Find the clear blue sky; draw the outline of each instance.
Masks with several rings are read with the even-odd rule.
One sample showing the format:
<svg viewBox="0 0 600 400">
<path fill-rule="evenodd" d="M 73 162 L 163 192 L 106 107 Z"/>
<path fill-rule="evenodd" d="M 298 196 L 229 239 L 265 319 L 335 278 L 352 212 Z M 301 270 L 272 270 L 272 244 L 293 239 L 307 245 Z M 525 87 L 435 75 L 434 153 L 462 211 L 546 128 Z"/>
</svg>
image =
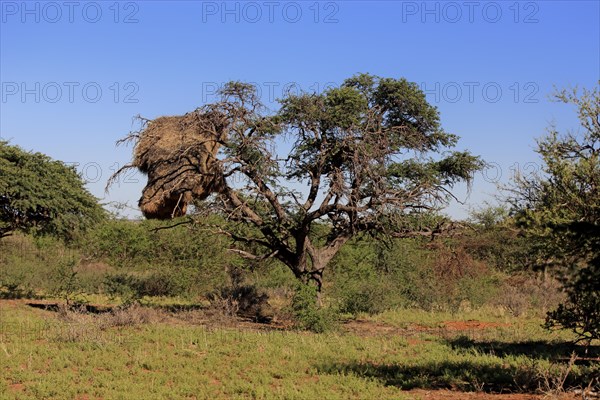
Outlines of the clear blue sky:
<svg viewBox="0 0 600 400">
<path fill-rule="evenodd" d="M 455 217 L 465 217 L 468 208 L 492 199 L 497 179 L 504 182 L 515 168 L 528 172 L 539 165 L 534 142 L 553 121 L 562 129 L 577 128 L 574 109 L 548 101 L 553 87 L 596 86 L 600 77 L 600 1 L 415 1 L 354 1 L 294 2 L 282 1 L 230 2 L 174 1 L 42 2 L 0 1 L 0 80 L 2 84 L 0 136 L 25 149 L 39 151 L 66 162 L 78 163 L 92 193 L 106 201 L 126 201 L 135 206 L 145 179 L 137 174 L 113 187 L 107 196 L 103 187 L 114 168 L 130 161 L 131 148 L 114 146 L 131 128 L 134 114 L 150 118 L 168 114 L 182 114 L 214 99 L 214 87 L 231 79 L 258 83 L 265 102 L 275 107 L 274 99 L 292 82 L 305 91 L 321 90 L 328 84 L 336 85 L 357 72 L 366 72 L 387 77 L 405 77 L 422 85 L 430 102 L 439 108 L 445 129 L 462 137 L 459 147 L 469 149 L 494 165 L 485 174 L 478 174 L 466 206 L 453 204 L 448 212 Z"/>
</svg>

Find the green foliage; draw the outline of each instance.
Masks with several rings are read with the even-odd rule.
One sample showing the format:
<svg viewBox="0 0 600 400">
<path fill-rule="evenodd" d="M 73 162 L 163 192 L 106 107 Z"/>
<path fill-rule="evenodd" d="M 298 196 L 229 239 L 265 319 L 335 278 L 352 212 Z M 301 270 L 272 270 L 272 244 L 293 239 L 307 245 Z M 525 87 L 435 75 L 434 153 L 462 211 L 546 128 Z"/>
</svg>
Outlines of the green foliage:
<svg viewBox="0 0 600 400">
<path fill-rule="evenodd" d="M 25 297 L 34 298 L 40 295 L 54 293 L 58 285 L 57 276 L 75 260 L 80 260 L 81 253 L 76 249 L 67 247 L 63 241 L 52 236 L 36 237 L 16 233 L 0 241 L 0 291 L 4 292 L 3 296 L 10 297 Z"/>
<path fill-rule="evenodd" d="M 305 94 L 288 96 L 281 101 L 282 106 L 278 118 L 289 132 L 298 138 L 290 156 L 287 176 L 308 180 L 316 172 L 326 175 L 338 168 L 347 171 L 361 181 L 365 180 L 361 195 L 366 196 L 374 187 L 368 185 L 362 174 L 370 173 L 375 181 L 379 181 L 379 177 L 395 178 L 388 181 L 392 186 L 382 190 L 392 191 L 404 185 L 422 189 L 423 193 L 437 185 L 450 186 L 459 181 L 470 181 L 472 174 L 483 166 L 482 161 L 468 152 L 454 152 L 444 153 L 444 158 L 436 161 L 425 156 L 427 152 L 437 152 L 446 147 L 453 147 L 459 138 L 442 130 L 438 109 L 427 103 L 425 96 L 416 83 L 403 79 L 382 78 L 366 74 L 362 74 L 347 79 L 341 87 L 330 90 L 321 95 Z M 396 157 L 408 150 L 414 151 L 418 154 L 415 158 Z M 380 168 L 372 171 L 363 164 L 378 160 Z"/>
<path fill-rule="evenodd" d="M 237 263 L 236 259 L 225 250 L 227 242 L 223 237 L 199 230 L 192 226 L 179 226 L 167 229 L 161 229 L 173 224 L 154 220 L 135 221 L 121 220 L 109 220 L 93 229 L 82 244 L 86 252 L 96 259 L 104 260 L 118 270 L 117 275 L 107 281 L 108 285 L 118 292 L 120 287 L 130 286 L 131 291 L 138 296 L 151 295 L 148 293 L 178 295 L 197 295 L 209 292 L 226 282 L 225 267 Z M 109 282 L 114 278 L 115 282 Z"/>
<path fill-rule="evenodd" d="M 153 259 L 155 246 L 149 224 L 144 224 L 138 221 L 119 220 L 111 219 L 99 225 L 87 235 L 83 242 L 83 246 L 89 254 L 97 258 L 105 258 L 112 264 L 118 267 L 127 267 L 140 264 L 142 262 L 146 263 Z"/>
<path fill-rule="evenodd" d="M 538 151 L 544 162 L 543 175 L 527 177 L 517 176 L 515 180 L 513 204 L 517 210 L 517 221 L 537 250 L 536 266 L 553 271 L 561 281 L 567 294 L 567 302 L 548 315 L 547 327 L 562 327 L 572 329 L 584 339 L 600 338 L 600 262 L 600 88 L 591 90 L 585 90 L 580 95 L 576 90 L 559 92 L 556 97 L 559 101 L 576 106 L 582 129 L 577 133 L 560 134 L 552 127 L 548 135 L 538 140 Z"/>
<path fill-rule="evenodd" d="M 58 264 L 58 265 L 50 277 L 53 286 L 50 292 L 51 295 L 63 299 L 68 306 L 74 302 L 80 303 L 84 302 L 84 293 L 78 274 L 76 270 L 77 262 L 75 259 L 66 259 Z"/>
<path fill-rule="evenodd" d="M 343 288 L 341 298 L 340 312 L 355 315 L 362 313 L 373 315 L 382 312 L 389 308 L 389 301 L 393 294 L 391 290 L 380 281 L 362 281 L 349 283 Z"/>
<path fill-rule="evenodd" d="M 275 290 L 280 289 L 286 291 L 291 292 L 297 283 L 296 279 L 288 268 L 280 262 L 271 260 L 269 261 L 264 261 L 252 267 L 252 280 L 259 286 L 266 289 L 273 289 Z"/>
<path fill-rule="evenodd" d="M 600 363 L 579 361 L 570 367 L 568 359 L 573 350 L 583 353 L 582 347 L 565 344 L 573 335 L 569 332 L 548 332 L 540 328 L 538 319 L 498 316 L 488 310 L 454 315 L 413 310 L 397 310 L 350 325 L 357 329 L 330 334 L 257 329 L 241 323 L 236 330 L 186 320 L 188 313 L 170 313 L 167 318 L 151 318 L 153 311 L 139 307 L 101 315 L 73 315 L 69 320 L 16 303 L 3 306 L 1 356 L 3 373 L 0 388 L 3 398 L 37 399 L 90 397 L 109 399 L 152 398 L 191 398 L 201 393 L 201 398 L 220 399 L 258 398 L 265 399 L 397 399 L 414 397 L 416 393 L 405 394 L 409 388 L 431 391 L 445 389 L 441 394 L 459 398 L 483 397 L 498 398 L 490 393 L 511 392 L 510 397 L 541 398 L 540 391 L 575 388 L 596 392 L 600 389 Z M 477 324 L 481 322 L 490 325 L 487 329 L 447 330 L 443 324 L 449 320 Z M 600 349 L 596 345 L 587 356 L 598 357 Z M 486 392 L 462 394 L 459 390 Z M 584 393 L 577 397 L 594 397 Z"/>
<path fill-rule="evenodd" d="M 59 161 L 54 161 L 44 154 L 27 152 L 16 146 L 11 146 L 5 141 L 0 140 L 0 237 L 5 236 L 16 230 L 38 234 L 50 234 L 69 241 L 74 239 L 87 229 L 105 217 L 105 212 L 94 197 L 85 189 L 84 184 L 74 167 L 70 167 Z"/>
<path fill-rule="evenodd" d="M 286 265 L 301 282 L 312 280 L 321 291 L 324 271 L 343 244 L 359 233 L 386 234 L 405 228 L 407 220 L 415 214 L 440 208 L 453 199 L 451 189 L 459 182 L 471 182 L 474 173 L 485 165 L 482 160 L 466 151 L 454 151 L 459 137 L 442 130 L 438 109 L 426 102 L 426 96 L 416 83 L 404 79 L 382 78 L 364 73 L 345 80 L 341 86 L 321 93 L 287 93 L 280 101 L 280 110 L 266 113 L 254 86 L 232 81 L 220 91 L 221 101 L 204 106 L 199 112 L 218 113 L 226 120 L 219 143 L 222 147 L 216 170 L 221 174 L 223 188 L 207 200 L 202 211 L 211 211 L 234 223 L 223 226 L 225 234 L 235 241 L 237 254 L 252 260 L 271 257 Z M 280 140 L 290 138 L 292 143 L 288 154 L 279 154 L 276 149 Z M 314 225 L 327 225 L 327 236 L 314 239 Z M 244 179 L 244 185 L 233 184 L 233 177 Z M 303 185 L 305 190 L 294 190 L 289 187 Z M 254 230 L 239 229 L 250 224 Z M 173 157 L 182 156 L 173 150 Z"/>
<path fill-rule="evenodd" d="M 485 229 L 491 229 L 502 226 L 505 223 L 509 216 L 509 210 L 504 207 L 499 205 L 495 206 L 490 205 L 486 202 L 485 205 L 478 209 L 471 210 L 470 215 L 470 220 L 477 225 L 482 227 Z"/>
<path fill-rule="evenodd" d="M 462 246 L 462 242 L 458 239 L 450 243 L 424 241 L 415 239 L 398 239 L 385 243 L 366 238 L 351 242 L 340 251 L 332 263 L 333 285 L 327 292 L 340 303 L 340 311 L 352 314 L 362 313 L 375 314 L 395 308 L 418 308 L 428 310 L 443 310 L 458 312 L 462 307 L 477 308 L 489 303 L 494 297 L 504 278 L 481 262 L 472 258 Z"/>
<path fill-rule="evenodd" d="M 140 279 L 130 274 L 124 273 L 117 273 L 106 276 L 103 283 L 105 293 L 109 295 L 112 298 L 120 298 L 123 304 L 128 304 L 137 301 L 143 297 L 143 285 Z"/>
<path fill-rule="evenodd" d="M 458 296 L 449 303 L 454 304 L 454 310 L 459 309 L 463 302 L 467 303 L 469 308 L 479 309 L 485 305 L 490 303 L 490 301 L 496 297 L 500 289 L 502 281 L 501 277 L 499 275 L 492 273 L 481 273 L 476 275 L 464 277 L 457 282 L 456 284 Z"/>
<path fill-rule="evenodd" d="M 222 298 L 239 302 L 238 297 L 254 298 L 250 290 L 233 288 L 225 272 L 238 265 L 246 269 L 244 286 L 256 286 L 259 298 L 265 288 L 281 307 L 296 286 L 296 279 L 289 269 L 276 260 L 244 263 L 228 254 L 219 236 L 213 241 L 201 231 L 191 235 L 188 226 L 179 226 L 170 230 L 152 231 L 164 223 L 120 220 L 105 222 L 92 230 L 80 249 L 68 248 L 56 238 L 15 235 L 0 242 L 0 283 L 3 298 L 42 295 L 66 295 L 68 291 L 56 292 L 59 282 L 68 283 L 68 272 L 76 272 L 72 298 L 79 299 L 78 293 L 110 295 L 126 303 L 136 302 L 146 296 L 173 296 L 194 299 L 216 293 Z M 465 237 L 456 238 L 454 243 L 443 246 L 432 244 L 429 240 L 399 239 L 386 242 L 366 236 L 349 242 L 332 261 L 331 269 L 325 276 L 324 301 L 345 314 L 375 314 L 395 308 L 413 308 L 456 311 L 463 307 L 476 308 L 493 302 L 519 314 L 535 307 L 548 309 L 544 302 L 550 291 L 539 293 L 540 282 L 525 283 L 513 281 L 505 288 L 506 277 L 487 269 L 465 255 Z M 327 229 L 317 224 L 314 235 L 315 242 L 327 235 Z M 67 268 L 72 260 L 84 260 L 71 268 Z"/>
<path fill-rule="evenodd" d="M 457 240 L 457 244 L 476 260 L 484 263 L 495 270 L 511 274 L 526 271 L 530 271 L 534 261 L 532 244 L 530 239 L 521 234 L 515 224 L 514 218 L 509 215 L 509 210 L 503 206 L 491 206 L 487 204 L 481 208 L 470 211 L 470 227 Z"/>
<path fill-rule="evenodd" d="M 387 266 L 382 266 L 380 258 L 382 246 L 370 238 L 363 238 L 351 242 L 342 249 L 332 262 L 333 286 L 327 293 L 338 301 L 340 312 L 355 315 L 359 313 L 375 314 L 406 302 L 402 297 L 398 287 L 386 271 Z"/>
<path fill-rule="evenodd" d="M 600 338 L 600 291 L 591 292 L 571 290 L 568 294 L 568 302 L 559 305 L 557 309 L 548 313 L 545 324 L 546 328 L 551 329 L 557 327 L 571 330 L 575 332 L 579 335 L 579 340 L 589 341 Z"/>
<path fill-rule="evenodd" d="M 103 283 L 104 291 L 112 297 L 119 297 L 123 303 L 128 303 L 138 301 L 144 297 L 170 297 L 187 296 L 192 289 L 193 276 L 188 276 L 194 271 L 179 271 L 153 270 L 146 273 L 135 273 L 119 272 L 107 275 Z"/>
<path fill-rule="evenodd" d="M 314 285 L 297 283 L 291 306 L 291 311 L 297 328 L 310 331 L 317 333 L 322 333 L 330 330 L 334 328 L 336 323 L 336 314 L 332 308 L 320 307 L 315 300 L 317 297 L 317 289 Z"/>
</svg>

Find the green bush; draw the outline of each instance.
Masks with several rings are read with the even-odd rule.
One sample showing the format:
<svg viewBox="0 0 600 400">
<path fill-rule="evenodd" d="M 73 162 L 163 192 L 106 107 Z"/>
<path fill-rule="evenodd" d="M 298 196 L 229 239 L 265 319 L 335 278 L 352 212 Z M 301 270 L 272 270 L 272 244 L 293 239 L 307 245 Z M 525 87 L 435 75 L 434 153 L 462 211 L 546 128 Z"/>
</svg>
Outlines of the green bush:
<svg viewBox="0 0 600 400">
<path fill-rule="evenodd" d="M 373 274 L 368 274 L 362 278 L 350 277 L 346 277 L 335 282 L 336 286 L 332 296 L 338 301 L 340 313 L 356 315 L 360 313 L 366 313 L 372 315 L 377 314 L 395 307 L 405 304 L 405 300 L 399 296 L 398 288 L 394 283 L 389 280 L 389 276 L 381 276 Z"/>
<path fill-rule="evenodd" d="M 333 260 L 331 271 L 332 286 L 326 293 L 335 299 L 339 305 L 339 312 L 355 315 L 359 313 L 375 314 L 386 310 L 399 303 L 404 303 L 404 299 L 400 299 L 398 288 L 390 279 L 389 270 L 383 260 L 385 256 L 382 250 L 384 247 L 370 239 L 354 240 L 342 249 Z"/>
<path fill-rule="evenodd" d="M 423 241 L 415 239 L 398 239 L 386 244 L 369 239 L 352 242 L 343 248 L 333 262 L 333 284 L 328 293 L 339 302 L 341 312 L 353 314 L 362 313 L 373 314 L 399 307 L 414 307 L 426 310 L 438 310 L 456 312 L 463 306 L 478 308 L 490 302 L 494 297 L 501 282 L 501 277 L 484 263 L 473 258 L 464 248 L 461 241 Z"/>
<path fill-rule="evenodd" d="M 69 259 L 59 263 L 53 271 L 49 279 L 51 283 L 51 289 L 50 294 L 56 297 L 63 299 L 67 305 L 74 303 L 85 303 L 84 293 L 78 274 L 76 270 L 77 262 L 75 259 Z"/>
<path fill-rule="evenodd" d="M 333 309 L 320 307 L 317 303 L 317 290 L 315 286 L 298 283 L 296 287 L 291 306 L 292 315 L 294 319 L 296 328 L 311 331 L 315 333 L 322 333 L 331 330 L 335 327 L 337 320 L 335 311 Z"/>
<path fill-rule="evenodd" d="M 129 303 L 138 300 L 142 297 L 139 292 L 140 283 L 138 278 L 130 274 L 124 273 L 117 273 L 108 276 L 105 278 L 104 285 L 105 292 L 112 297 L 120 297 L 124 303 Z"/>
<path fill-rule="evenodd" d="M 547 315 L 545 323 L 545 328 L 550 329 L 557 328 L 570 329 L 578 335 L 578 341 L 583 341 L 588 345 L 595 339 L 600 339 L 600 293 L 583 291 L 577 292 L 573 291 L 568 293 L 567 301 L 559 305 L 556 310 L 551 311 Z"/>
<path fill-rule="evenodd" d="M 227 280 L 225 272 L 226 267 L 232 264 L 234 257 L 226 251 L 227 244 L 222 237 L 188 226 L 179 226 L 168 229 L 156 229 L 166 227 L 175 222 L 150 221 L 112 220 L 98 226 L 82 244 L 87 254 L 97 260 L 102 260 L 114 267 L 120 275 L 135 275 L 137 280 L 143 279 L 145 283 L 123 282 L 120 277 L 113 286 L 133 286 L 133 293 L 156 293 L 184 295 L 204 295 L 213 291 L 215 287 L 223 286 Z"/>
<path fill-rule="evenodd" d="M 470 307 L 477 309 L 491 302 L 496 296 L 502 281 L 501 280 L 500 276 L 493 273 L 486 273 L 479 276 L 469 277 L 462 278 L 457 284 L 458 290 L 458 298 L 462 301 L 458 307 L 466 302 L 468 303 Z"/>
<path fill-rule="evenodd" d="M 180 271 L 170 273 L 167 271 L 153 271 L 143 274 L 134 274 L 126 272 L 119 272 L 108 275 L 105 279 L 104 284 L 105 292 L 111 296 L 115 297 L 119 297 L 126 303 L 140 299 L 145 296 L 152 297 L 170 297 L 185 296 L 189 294 L 191 288 L 192 282 L 186 272 Z M 191 272 L 187 271 L 188 275 Z"/>
<path fill-rule="evenodd" d="M 2 296 L 13 297 L 34 297 L 48 295 L 55 291 L 61 270 L 68 264 L 81 258 L 79 249 L 68 247 L 60 240 L 49 236 L 45 237 L 34 237 L 30 235 L 17 233 L 0 241 L 0 289 L 3 293 Z"/>
</svg>

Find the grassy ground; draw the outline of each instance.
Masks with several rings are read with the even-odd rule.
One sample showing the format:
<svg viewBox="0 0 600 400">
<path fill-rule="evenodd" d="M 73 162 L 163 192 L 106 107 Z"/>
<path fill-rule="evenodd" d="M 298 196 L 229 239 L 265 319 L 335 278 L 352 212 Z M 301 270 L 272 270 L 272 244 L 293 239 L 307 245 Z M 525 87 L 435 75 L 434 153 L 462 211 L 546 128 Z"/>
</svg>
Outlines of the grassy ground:
<svg viewBox="0 0 600 400">
<path fill-rule="evenodd" d="M 265 325 L 229 320 L 218 325 L 202 311 L 186 311 L 176 314 L 141 308 L 114 314 L 90 315 L 68 312 L 53 312 L 30 307 L 25 300 L 0 300 L 0 399 L 218 399 L 223 398 L 260 399 L 275 398 L 298 399 L 382 399 L 487 398 L 485 393 L 522 393 L 510 399 L 538 398 L 531 394 L 548 393 L 573 386 L 584 386 L 596 377 L 600 370 L 597 364 L 579 363 L 570 366 L 568 359 L 573 347 L 563 343 L 573 337 L 565 333 L 549 333 L 541 329 L 539 320 L 508 317 L 500 313 L 478 312 L 457 315 L 401 310 L 345 322 L 336 333 L 316 334 L 279 329 L 278 325 Z"/>
</svg>

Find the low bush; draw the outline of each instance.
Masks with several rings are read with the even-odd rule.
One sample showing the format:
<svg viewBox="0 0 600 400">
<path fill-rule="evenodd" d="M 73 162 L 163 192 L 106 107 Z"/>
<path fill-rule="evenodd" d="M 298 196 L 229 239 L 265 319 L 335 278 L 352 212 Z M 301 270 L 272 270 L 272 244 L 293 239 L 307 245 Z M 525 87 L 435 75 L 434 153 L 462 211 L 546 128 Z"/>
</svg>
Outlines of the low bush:
<svg viewBox="0 0 600 400">
<path fill-rule="evenodd" d="M 334 329 L 337 321 L 337 313 L 331 308 L 325 308 L 317 304 L 317 291 L 315 286 L 298 283 L 292 301 L 291 308 L 291 312 L 296 328 L 311 331 L 315 333 L 322 333 Z"/>
<path fill-rule="evenodd" d="M 101 315 L 98 319 L 98 324 L 100 329 L 104 329 L 114 327 L 134 326 L 142 324 L 157 322 L 161 317 L 159 312 L 151 308 L 146 307 L 142 307 L 136 304 L 133 304 L 128 306 L 117 308 L 107 313 Z"/>
<path fill-rule="evenodd" d="M 533 273 L 507 276 L 500 284 L 495 297 L 490 303 L 503 308 L 515 316 L 521 316 L 529 313 L 533 316 L 542 317 L 550 310 L 556 308 L 563 299 L 565 295 L 561 292 L 559 283 L 554 279 L 548 277 L 546 278 Z"/>
<path fill-rule="evenodd" d="M 212 308 L 224 316 L 240 316 L 252 319 L 261 322 L 268 322 L 272 317 L 268 303 L 268 295 L 259 290 L 255 285 L 244 283 L 244 274 L 241 268 L 231 267 L 229 271 L 230 279 L 230 283 L 211 293 L 207 296 Z"/>
<path fill-rule="evenodd" d="M 339 312 L 355 315 L 361 313 L 366 313 L 371 315 L 379 313 L 391 308 L 391 302 L 394 296 L 393 287 L 385 282 L 381 279 L 373 279 L 366 281 L 355 281 L 345 282 L 339 285 L 336 296 L 339 302 Z"/>
<path fill-rule="evenodd" d="M 137 273 L 119 272 L 108 275 L 104 281 L 104 289 L 106 293 L 112 297 L 119 297 L 126 303 L 138 300 L 146 296 L 153 297 L 169 297 L 184 296 L 188 294 L 192 285 L 190 277 L 191 271 L 186 274 L 180 271 L 171 271 L 160 270 L 158 271 L 151 271 L 144 273 Z"/>
</svg>

